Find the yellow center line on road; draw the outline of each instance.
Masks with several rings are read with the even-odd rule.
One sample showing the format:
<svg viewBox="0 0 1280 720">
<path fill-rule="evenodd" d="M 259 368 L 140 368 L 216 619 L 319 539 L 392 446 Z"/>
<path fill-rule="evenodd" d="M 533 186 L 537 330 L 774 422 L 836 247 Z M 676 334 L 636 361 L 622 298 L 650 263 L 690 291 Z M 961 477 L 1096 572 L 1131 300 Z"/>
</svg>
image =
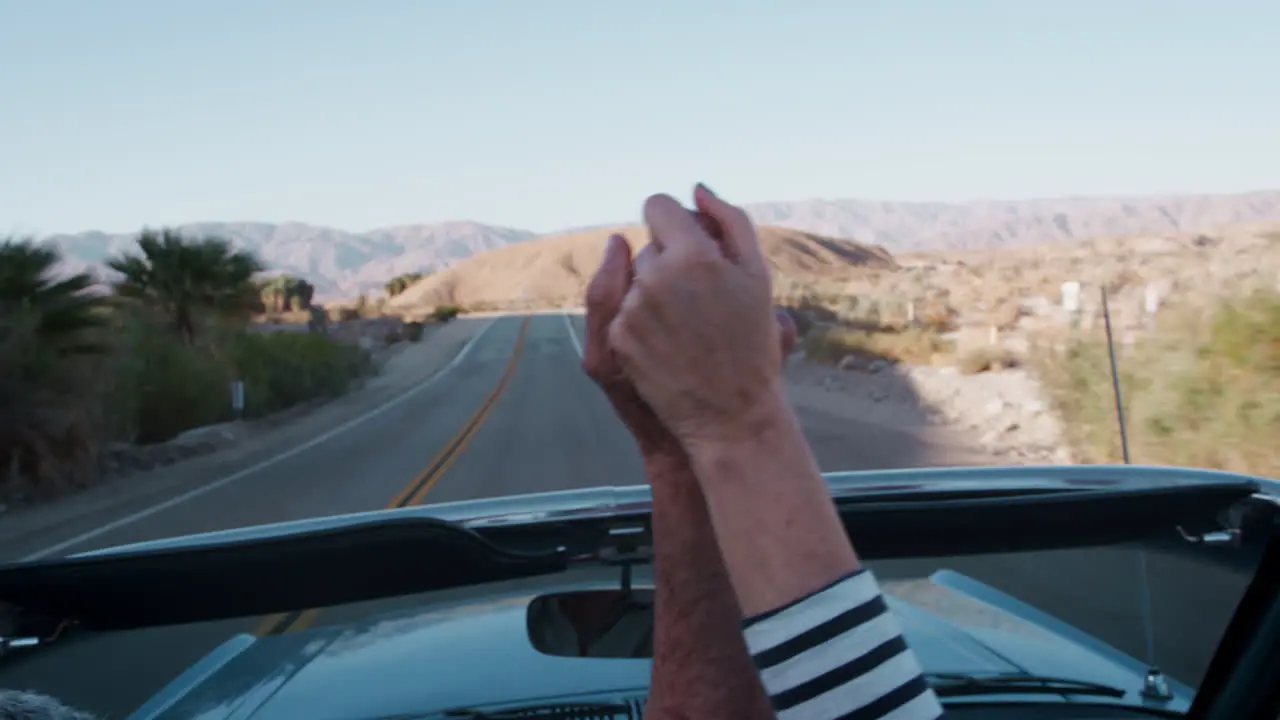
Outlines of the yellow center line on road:
<svg viewBox="0 0 1280 720">
<path fill-rule="evenodd" d="M 489 416 L 513 377 L 522 353 L 531 316 L 526 315 L 520 327 L 512 354 L 501 377 L 482 403 L 463 426 L 418 476 L 391 500 L 386 509 L 401 508 L 421 503 L 425 496 L 438 482 L 467 447 Z M 320 613 L 320 609 L 313 608 L 269 615 L 260 623 L 254 634 L 260 637 L 301 631 L 309 627 Z"/>
</svg>

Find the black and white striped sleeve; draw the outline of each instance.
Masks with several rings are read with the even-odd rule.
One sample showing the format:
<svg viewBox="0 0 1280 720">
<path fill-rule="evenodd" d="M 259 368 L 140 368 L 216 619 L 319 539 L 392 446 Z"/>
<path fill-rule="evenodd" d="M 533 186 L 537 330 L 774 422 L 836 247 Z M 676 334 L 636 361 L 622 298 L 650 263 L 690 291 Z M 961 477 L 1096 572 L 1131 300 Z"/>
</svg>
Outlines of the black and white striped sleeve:
<svg viewBox="0 0 1280 720">
<path fill-rule="evenodd" d="M 745 620 L 744 631 L 746 642 L 779 720 L 935 720 L 943 713 L 939 701 L 924 679 L 920 664 L 904 640 L 896 617 L 891 613 L 872 574 L 864 568 L 786 606 Z"/>
</svg>

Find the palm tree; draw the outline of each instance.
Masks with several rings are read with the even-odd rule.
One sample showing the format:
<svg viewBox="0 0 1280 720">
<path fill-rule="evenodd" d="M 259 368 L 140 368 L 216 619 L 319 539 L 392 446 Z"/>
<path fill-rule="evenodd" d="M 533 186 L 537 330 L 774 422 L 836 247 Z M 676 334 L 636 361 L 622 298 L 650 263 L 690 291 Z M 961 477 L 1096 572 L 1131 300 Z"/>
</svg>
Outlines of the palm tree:
<svg viewBox="0 0 1280 720">
<path fill-rule="evenodd" d="M 393 297 L 401 293 L 424 277 L 424 273 L 419 272 L 401 274 L 393 278 L 384 285 L 386 292 L 389 297 Z"/>
<path fill-rule="evenodd" d="M 76 372 L 78 361 L 106 351 L 104 326 L 108 323 L 103 296 L 92 292 L 96 280 L 88 273 L 71 273 L 59 278 L 58 265 L 62 258 L 58 248 L 25 240 L 0 240 L 0 480 L 15 471 L 27 479 L 46 479 L 69 453 L 84 460 L 84 444 L 75 442 L 77 431 L 85 428 L 76 424 L 77 401 L 81 399 L 85 374 Z"/>
<path fill-rule="evenodd" d="M 270 312 L 299 311 L 309 309 L 314 295 L 314 286 L 302 279 L 285 273 L 262 282 L 260 287 L 264 308 Z"/>
<path fill-rule="evenodd" d="M 92 331 L 106 325 L 104 297 L 91 291 L 97 280 L 86 272 L 71 273 L 58 280 L 57 267 L 63 257 L 55 246 L 35 244 L 31 239 L 15 240 L 11 238 L 0 242 L 0 312 L 7 320 L 27 325 L 42 347 L 60 356 L 100 352 L 104 347 Z"/>
<path fill-rule="evenodd" d="M 234 249 L 228 241 L 215 237 L 188 239 L 175 230 L 166 228 L 159 231 L 143 230 L 136 241 L 142 255 L 126 253 L 107 261 L 107 265 L 123 277 L 113 285 L 120 296 L 137 300 L 158 309 L 166 315 L 181 338 L 189 344 L 196 340 L 196 316 L 203 311 L 226 315 L 236 315 L 246 312 L 258 302 L 258 290 L 253 278 L 265 268 L 252 252 Z"/>
</svg>

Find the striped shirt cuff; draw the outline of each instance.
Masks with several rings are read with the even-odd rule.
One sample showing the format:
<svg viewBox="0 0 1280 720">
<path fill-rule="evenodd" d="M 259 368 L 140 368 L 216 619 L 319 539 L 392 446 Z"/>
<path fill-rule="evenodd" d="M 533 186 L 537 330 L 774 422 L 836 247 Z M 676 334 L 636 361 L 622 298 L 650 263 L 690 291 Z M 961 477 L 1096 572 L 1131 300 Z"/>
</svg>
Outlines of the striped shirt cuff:
<svg viewBox="0 0 1280 720">
<path fill-rule="evenodd" d="M 940 703 L 924 678 L 920 664 L 906 644 L 895 616 L 891 613 L 871 572 L 861 569 L 784 607 L 745 620 L 744 635 L 750 652 L 780 720 L 935 720 L 943 713 Z"/>
</svg>

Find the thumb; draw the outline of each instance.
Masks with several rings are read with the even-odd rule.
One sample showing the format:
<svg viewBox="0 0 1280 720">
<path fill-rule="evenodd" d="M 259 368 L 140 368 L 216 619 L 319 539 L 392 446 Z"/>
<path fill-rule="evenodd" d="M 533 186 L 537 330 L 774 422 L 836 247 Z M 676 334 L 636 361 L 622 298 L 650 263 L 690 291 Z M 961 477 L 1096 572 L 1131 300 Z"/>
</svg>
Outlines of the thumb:
<svg viewBox="0 0 1280 720">
<path fill-rule="evenodd" d="M 630 245 L 622 235 L 614 234 L 609 237 L 601 264 L 586 289 L 586 331 L 584 353 L 584 361 L 590 362 L 598 358 L 600 353 L 606 349 L 609 324 L 618 313 L 632 280 L 634 270 Z"/>
</svg>

